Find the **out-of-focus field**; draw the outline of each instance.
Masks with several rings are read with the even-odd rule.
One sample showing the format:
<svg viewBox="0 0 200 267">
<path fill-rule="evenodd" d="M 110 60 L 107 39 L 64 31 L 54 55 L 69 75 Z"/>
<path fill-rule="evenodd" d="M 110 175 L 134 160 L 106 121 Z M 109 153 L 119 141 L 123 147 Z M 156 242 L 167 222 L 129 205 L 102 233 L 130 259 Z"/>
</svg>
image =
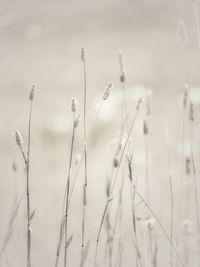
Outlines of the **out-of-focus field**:
<svg viewBox="0 0 200 267">
<path fill-rule="evenodd" d="M 105 104 L 88 147 L 88 204 L 86 214 L 86 238 L 92 238 L 87 267 L 93 260 L 95 241 L 105 202 L 105 180 L 110 171 L 115 148 L 111 143 L 119 137 L 121 99 L 119 77 L 118 51 L 123 50 L 124 64 L 127 75 L 126 91 L 130 116 L 134 115 L 136 100 L 148 89 L 152 90 L 149 144 L 149 167 L 151 203 L 165 227 L 169 232 L 170 218 L 170 197 L 165 136 L 165 131 L 168 127 L 175 199 L 175 212 L 180 208 L 180 194 L 182 119 L 182 98 L 186 75 L 185 54 L 178 24 L 180 20 L 184 20 L 187 28 L 189 41 L 188 48 L 188 57 L 189 81 L 192 87 L 192 99 L 195 104 L 195 156 L 198 163 L 200 159 L 199 148 L 200 114 L 198 94 L 200 58 L 196 36 L 193 2 L 188 0 L 150 0 L 96 1 L 92 0 L 58 1 L 1 1 L 0 7 L 0 164 L 0 241 L 4 238 L 13 201 L 20 196 L 25 187 L 25 177 L 23 160 L 15 143 L 14 131 L 19 128 L 26 142 L 29 104 L 29 92 L 33 83 L 37 86 L 33 108 L 31 164 L 31 206 L 37 210 L 32 225 L 33 231 L 32 238 L 33 242 L 32 255 L 33 267 L 54 266 L 64 190 L 67 177 L 72 118 L 70 107 L 71 96 L 76 96 L 79 102 L 81 113 L 83 108 L 83 72 L 80 57 L 81 48 L 85 46 L 87 53 L 88 102 L 88 128 L 92 126 L 105 84 L 112 80 L 115 86 L 109 99 Z M 69 221 L 69 232 L 75 235 L 69 250 L 69 266 L 78 266 L 81 249 L 82 184 L 83 171 L 81 170 L 71 203 L 71 211 Z M 24 198 L 15 223 L 15 231 L 6 252 L 10 266 L 25 267 L 26 239 L 25 225 L 26 215 Z M 140 190 L 144 192 L 145 172 L 144 139 L 142 131 L 145 110 L 141 109 L 132 138 L 134 146 L 134 169 L 138 177 Z M 124 245 L 123 266 L 132 266 L 134 247 L 131 240 L 132 228 L 128 181 L 128 177 L 124 192 L 124 214 L 123 227 Z M 163 237 L 158 227 L 160 237 L 159 246 L 159 266 L 165 266 L 169 261 L 169 246 Z M 82 151 L 83 137 L 82 122 L 75 141 L 75 150 L 78 154 Z M 99 258 L 103 258 L 105 235 L 103 227 L 102 243 L 100 247 Z M 12 170 L 12 161 L 17 162 L 18 168 L 16 174 Z M 186 139 L 186 151 L 189 152 L 189 139 Z M 197 164 L 197 172 L 199 176 L 199 165 Z M 3 259 L 0 266 L 5 266 Z M 175 221 L 179 220 L 175 213 Z"/>
</svg>

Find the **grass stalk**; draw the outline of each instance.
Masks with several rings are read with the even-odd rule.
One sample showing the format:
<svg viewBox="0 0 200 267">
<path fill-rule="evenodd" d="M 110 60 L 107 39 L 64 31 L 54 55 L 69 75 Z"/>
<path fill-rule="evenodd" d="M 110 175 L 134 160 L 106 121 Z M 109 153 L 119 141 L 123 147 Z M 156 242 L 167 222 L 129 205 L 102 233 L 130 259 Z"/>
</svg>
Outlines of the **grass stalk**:
<svg viewBox="0 0 200 267">
<path fill-rule="evenodd" d="M 173 242 L 173 233 L 174 217 L 174 201 L 173 194 L 172 179 L 171 166 L 170 155 L 169 140 L 168 135 L 168 131 L 166 134 L 167 143 L 166 141 L 167 148 L 167 152 L 168 168 L 169 181 L 170 189 L 170 195 L 171 207 L 170 224 L 170 237 L 172 244 Z M 173 265 L 173 248 L 174 247 L 170 246 L 170 266 L 172 267 Z"/>
<path fill-rule="evenodd" d="M 28 141 L 27 139 L 28 145 L 27 152 L 24 151 L 23 144 L 23 140 L 21 135 L 19 131 L 16 130 L 15 134 L 16 140 L 16 142 L 20 149 L 22 156 L 23 157 L 26 171 L 26 201 L 27 217 L 26 228 L 27 228 L 26 232 L 27 236 L 26 244 L 27 244 L 26 267 L 31 267 L 31 229 L 30 225 L 31 221 L 30 199 L 30 184 L 29 186 L 30 178 L 30 162 L 31 142 L 31 132 L 32 112 L 32 105 L 34 97 L 35 86 L 33 85 L 32 89 L 31 89 L 29 97 L 30 103 L 29 113 L 28 120 Z"/>
<path fill-rule="evenodd" d="M 28 124 L 28 146 L 27 155 L 26 174 L 26 191 L 27 199 L 26 197 L 27 203 L 27 267 L 31 267 L 31 232 L 30 223 L 31 219 L 30 217 L 31 213 L 30 208 L 30 184 L 29 186 L 30 180 L 30 160 L 31 142 L 31 130 L 32 112 L 32 105 L 34 93 L 34 85 L 33 87 L 30 94 L 30 106 Z"/>
<path fill-rule="evenodd" d="M 84 113 L 83 117 L 83 121 L 84 147 L 84 178 L 83 195 L 83 199 L 82 218 L 82 232 L 81 251 L 81 257 L 82 259 L 85 245 L 85 217 L 86 201 L 83 200 L 86 199 L 87 199 L 87 185 L 88 181 L 87 174 L 88 176 L 87 169 L 87 142 L 86 123 L 86 117 L 87 95 L 87 86 L 86 67 L 86 53 L 84 48 L 82 48 L 81 55 L 81 59 L 83 63 L 83 75 L 84 83 L 83 106 L 83 113 Z"/>
<path fill-rule="evenodd" d="M 130 192 L 131 206 L 132 216 L 133 228 L 135 239 L 136 257 L 136 267 L 138 267 L 140 265 L 140 267 L 142 267 L 142 262 L 141 255 L 138 242 L 137 232 L 136 217 L 135 212 L 136 208 L 135 203 L 136 189 L 137 187 L 136 185 L 133 192 L 132 180 L 133 181 L 132 163 L 132 155 L 129 159 L 129 157 L 127 157 L 128 163 L 128 169 L 130 184 Z M 137 181 L 136 180 L 136 184 L 137 186 Z M 139 262 L 139 265 L 138 264 Z"/>
<path fill-rule="evenodd" d="M 74 145 L 75 132 L 76 126 L 75 111 L 73 114 L 73 126 L 72 135 L 70 151 L 69 166 L 67 180 L 67 189 L 66 196 L 65 213 L 65 217 L 64 234 L 64 240 L 65 238 L 64 245 L 64 267 L 68 266 L 67 265 L 67 250 L 68 232 L 68 219 L 69 205 L 69 201 L 70 185 L 71 171 L 73 155 Z"/>
<path fill-rule="evenodd" d="M 199 234 L 200 232 L 200 223 L 199 206 L 198 194 L 197 183 L 196 170 L 195 166 L 194 149 L 194 136 L 193 132 L 194 122 L 194 107 L 192 102 L 190 102 L 190 109 L 189 113 L 190 125 L 190 137 L 191 145 L 190 143 L 191 149 L 191 153 L 192 169 L 194 185 L 194 189 L 195 203 L 196 212 L 197 228 Z"/>
<path fill-rule="evenodd" d="M 170 237 L 167 233 L 165 229 L 160 220 L 154 211 L 151 207 L 146 201 L 142 195 L 136 190 L 136 193 L 137 195 L 144 204 L 146 207 L 150 212 L 154 218 L 157 222 L 161 229 L 163 233 L 170 245 L 173 249 L 173 250 L 177 257 L 181 266 L 184 266 L 184 264 L 176 248 L 172 242 Z M 135 185 L 132 183 L 133 188 L 135 189 Z"/>
<path fill-rule="evenodd" d="M 103 224 L 104 220 L 109 204 L 113 199 L 111 198 L 112 199 L 108 199 L 105 206 L 101 220 L 101 221 L 98 232 L 96 243 L 95 256 L 94 267 L 98 266 L 97 265 L 97 261 L 98 249 L 100 237 L 101 231 Z"/>
<path fill-rule="evenodd" d="M 108 199 L 105 205 L 104 211 L 102 217 L 101 222 L 98 233 L 97 237 L 95 254 L 94 267 L 96 267 L 97 262 L 98 247 L 101 230 L 104 220 L 105 216 L 108 206 L 109 202 L 113 199 L 112 196 L 116 183 L 118 177 L 119 171 L 122 161 L 123 157 L 129 141 L 132 131 L 136 121 L 142 100 L 140 97 L 136 105 L 136 111 L 131 124 L 127 138 L 126 138 L 124 146 L 122 150 L 121 155 L 119 159 L 118 166 L 116 172 L 116 173 L 113 180 L 114 180 L 111 186 L 111 188 L 109 194 Z"/>
</svg>

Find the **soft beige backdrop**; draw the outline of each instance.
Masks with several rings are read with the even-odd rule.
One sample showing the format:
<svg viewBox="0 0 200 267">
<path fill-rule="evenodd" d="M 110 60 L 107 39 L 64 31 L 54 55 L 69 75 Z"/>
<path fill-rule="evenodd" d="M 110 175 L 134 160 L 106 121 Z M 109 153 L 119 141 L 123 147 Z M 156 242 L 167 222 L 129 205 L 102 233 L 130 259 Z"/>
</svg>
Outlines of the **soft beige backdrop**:
<svg viewBox="0 0 200 267">
<path fill-rule="evenodd" d="M 178 25 L 179 20 L 185 20 L 189 38 L 188 52 L 189 62 L 189 78 L 192 86 L 198 87 L 199 79 L 199 56 L 196 36 L 193 4 L 192 0 L 122 0 L 88 0 L 28 1 L 0 0 L 0 7 L 0 177 L 0 241 L 4 238 L 8 220 L 15 197 L 23 192 L 25 185 L 25 178 L 23 162 L 15 141 L 13 133 L 17 127 L 26 139 L 29 102 L 28 95 L 33 82 L 36 86 L 33 115 L 31 165 L 31 196 L 32 208 L 36 208 L 36 214 L 32 224 L 33 232 L 33 266 L 42 267 L 54 266 L 59 224 L 68 163 L 71 128 L 70 100 L 73 95 L 77 96 L 82 111 L 82 91 L 83 87 L 82 66 L 80 59 L 81 46 L 85 47 L 87 52 L 88 94 L 88 128 L 95 115 L 104 86 L 111 80 L 116 84 L 110 99 L 106 104 L 93 136 L 88 150 L 89 156 L 89 175 L 86 237 L 91 239 L 91 248 L 88 262 L 93 263 L 94 244 L 105 200 L 105 177 L 110 172 L 111 158 L 115 150 L 110 144 L 117 136 L 120 120 L 119 68 L 117 55 L 119 50 L 123 51 L 125 68 L 127 72 L 127 93 L 130 115 L 134 114 L 136 100 L 147 89 L 152 90 L 152 109 L 149 144 L 149 161 L 152 205 L 167 228 L 169 224 L 169 188 L 167 170 L 167 158 L 165 142 L 165 129 L 170 128 L 170 144 L 172 152 L 172 165 L 174 177 L 174 190 L 178 201 L 180 171 L 181 135 L 181 97 L 185 80 L 185 56 Z M 10 266 L 25 267 L 25 200 L 24 198 L 17 218 L 14 235 L 7 249 L 7 256 Z M 81 174 L 72 201 L 70 221 L 70 232 L 75 234 L 70 250 L 69 266 L 78 266 L 80 253 L 81 213 Z M 143 109 L 138 119 L 133 140 L 135 144 L 135 164 L 142 191 L 144 182 L 144 142 L 142 134 Z M 124 230 L 125 250 L 123 260 L 124 266 L 131 266 L 133 246 L 131 242 L 132 227 L 130 217 L 130 206 L 128 194 L 128 185 L 126 185 L 124 200 L 125 211 Z M 160 252 L 164 251 L 166 258 L 160 256 L 163 267 L 168 261 L 168 245 L 160 235 Z M 76 153 L 80 152 L 82 147 L 82 129 L 80 125 L 76 146 Z M 14 174 L 11 167 L 13 160 L 18 163 L 18 171 Z M 198 88 L 193 90 L 193 97 L 198 103 Z M 198 123 L 195 142 L 199 147 Z M 102 241 L 100 256 L 104 253 Z M 5 266 L 3 260 L 0 266 Z"/>
</svg>

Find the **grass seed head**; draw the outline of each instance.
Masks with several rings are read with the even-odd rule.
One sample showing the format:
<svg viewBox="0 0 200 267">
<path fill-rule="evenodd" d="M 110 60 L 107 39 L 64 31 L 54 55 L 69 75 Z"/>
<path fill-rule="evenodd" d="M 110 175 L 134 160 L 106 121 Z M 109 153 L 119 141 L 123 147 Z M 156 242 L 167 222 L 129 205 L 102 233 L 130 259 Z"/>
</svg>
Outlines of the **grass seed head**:
<svg viewBox="0 0 200 267">
<path fill-rule="evenodd" d="M 126 77 L 124 70 L 123 72 L 121 72 L 120 76 L 120 80 L 123 84 L 124 81 L 125 83 Z"/>
<path fill-rule="evenodd" d="M 81 53 L 81 60 L 84 62 L 86 62 L 86 52 L 84 48 L 82 48 Z"/>
<path fill-rule="evenodd" d="M 119 163 L 119 161 L 117 157 L 115 157 L 113 161 L 113 167 L 116 168 L 118 167 Z"/>
<path fill-rule="evenodd" d="M 143 134 L 146 135 L 149 133 L 149 128 L 147 123 L 144 119 L 143 126 Z"/>
<path fill-rule="evenodd" d="M 34 98 L 35 89 L 35 85 L 33 85 L 31 91 L 30 92 L 29 99 L 32 101 Z"/>
<path fill-rule="evenodd" d="M 191 161 L 190 157 L 186 157 L 185 165 L 185 169 L 186 175 L 190 175 L 191 171 Z"/>
<path fill-rule="evenodd" d="M 190 121 L 194 121 L 194 106 L 192 102 L 193 101 L 190 101 L 189 112 L 189 117 Z"/>
<path fill-rule="evenodd" d="M 23 141 L 21 133 L 17 130 L 16 129 L 15 134 L 16 142 L 19 147 L 22 147 L 23 143 Z"/>
<path fill-rule="evenodd" d="M 120 80 L 122 83 L 125 82 L 126 78 L 126 76 L 123 66 L 123 64 L 122 51 L 119 51 L 119 57 L 120 71 Z"/>
<path fill-rule="evenodd" d="M 74 125 L 76 129 L 80 123 L 81 117 L 80 116 L 80 112 L 75 119 Z"/>
<path fill-rule="evenodd" d="M 111 90 L 113 86 L 113 83 L 111 82 L 109 82 L 107 86 L 106 85 L 103 95 L 102 99 L 103 97 L 103 100 L 107 100 L 110 95 Z"/>
<path fill-rule="evenodd" d="M 71 103 L 71 109 L 73 113 L 74 111 L 74 114 L 77 110 L 77 101 L 75 97 L 73 97 Z"/>
</svg>

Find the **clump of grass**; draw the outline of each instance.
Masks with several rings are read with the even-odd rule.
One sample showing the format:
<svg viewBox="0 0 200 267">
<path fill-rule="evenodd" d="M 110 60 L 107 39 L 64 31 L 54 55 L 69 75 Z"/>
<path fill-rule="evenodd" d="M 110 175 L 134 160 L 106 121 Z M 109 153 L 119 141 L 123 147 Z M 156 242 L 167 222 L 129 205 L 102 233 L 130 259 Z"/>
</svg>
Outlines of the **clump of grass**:
<svg viewBox="0 0 200 267">
<path fill-rule="evenodd" d="M 119 163 L 116 172 L 116 174 L 114 175 L 110 190 L 109 195 L 106 202 L 102 217 L 98 232 L 97 238 L 96 241 L 95 258 L 94 263 L 94 267 L 96 267 L 97 263 L 98 248 L 100 237 L 102 227 L 104 220 L 108 207 L 109 203 L 111 202 L 113 198 L 112 197 L 113 193 L 116 183 L 118 177 L 119 171 L 122 161 L 122 159 L 124 155 L 126 149 L 131 136 L 132 131 L 134 127 L 139 110 L 141 105 L 142 99 L 140 97 L 136 105 L 136 111 L 134 116 L 129 130 L 128 135 L 125 141 L 125 143 L 122 149 L 121 156 L 120 154 Z"/>
</svg>

